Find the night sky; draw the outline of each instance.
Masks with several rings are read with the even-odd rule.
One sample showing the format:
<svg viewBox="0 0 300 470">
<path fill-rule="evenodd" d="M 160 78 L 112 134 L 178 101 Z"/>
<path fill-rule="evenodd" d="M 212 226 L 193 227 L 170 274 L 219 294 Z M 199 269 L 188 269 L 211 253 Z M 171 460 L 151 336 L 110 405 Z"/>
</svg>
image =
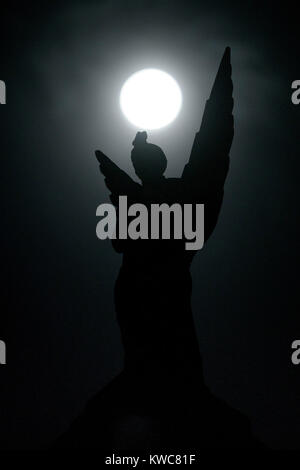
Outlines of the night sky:
<svg viewBox="0 0 300 470">
<path fill-rule="evenodd" d="M 231 167 L 226 181 L 224 202 L 216 230 L 206 246 L 193 261 L 193 308 L 207 383 L 213 392 L 250 417 L 255 432 L 261 440 L 274 448 L 296 448 L 300 441 L 300 367 L 291 363 L 291 343 L 300 336 L 298 280 L 299 230 L 299 135 L 300 107 L 291 103 L 291 82 L 300 78 L 299 53 L 296 40 L 298 28 L 292 4 L 284 11 L 271 2 L 243 2 L 240 6 L 214 2 L 118 0 L 114 1 L 74 1 L 19 4 L 13 1 L 1 8 L 0 55 L 0 79 L 7 83 L 7 104 L 0 107 L 2 282 L 0 336 L 7 343 L 7 366 L 0 366 L 0 442 L 13 448 L 38 448 L 51 442 L 79 413 L 88 399 L 122 369 L 122 349 L 113 306 L 113 286 L 122 260 L 108 242 L 96 239 L 96 206 L 110 199 L 94 155 L 94 149 L 99 148 L 136 179 L 129 158 L 136 129 L 123 116 L 119 107 L 119 91 L 129 75 L 143 68 L 159 68 L 173 75 L 181 86 L 184 104 L 179 117 L 165 129 L 150 131 L 148 140 L 162 147 L 168 159 L 167 176 L 180 176 L 189 154 L 225 46 L 231 46 L 233 68 L 235 135 L 231 152 Z"/>
</svg>

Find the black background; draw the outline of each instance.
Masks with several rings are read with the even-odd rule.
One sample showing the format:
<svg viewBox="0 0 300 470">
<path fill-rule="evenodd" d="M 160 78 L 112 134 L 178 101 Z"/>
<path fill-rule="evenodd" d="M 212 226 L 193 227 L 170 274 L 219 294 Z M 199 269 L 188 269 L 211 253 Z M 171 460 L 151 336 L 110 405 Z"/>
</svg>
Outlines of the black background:
<svg viewBox="0 0 300 470">
<path fill-rule="evenodd" d="M 273 2 L 256 3 L 118 0 L 26 3 L 11 2 L 1 6 L 1 34 L 0 77 L 7 85 L 7 104 L 0 107 L 1 196 L 1 268 L 2 274 L 0 336 L 7 344 L 7 366 L 0 366 L 0 431 L 2 445 L 12 448 L 37 448 L 51 442 L 81 410 L 87 400 L 122 368 L 122 350 L 113 308 L 113 286 L 121 260 L 108 243 L 96 239 L 96 207 L 109 198 L 92 152 L 99 147 L 134 177 L 130 162 L 131 143 L 136 131 L 121 114 L 118 101 L 120 88 L 129 74 L 146 67 L 160 68 L 174 75 L 182 88 L 184 102 L 180 117 L 167 128 L 149 133 L 149 141 L 162 146 L 169 160 L 167 176 L 179 176 L 186 161 L 224 48 L 231 45 L 235 106 L 235 136 L 231 153 L 231 169 L 226 183 L 224 204 L 217 228 L 206 247 L 193 262 L 193 309 L 202 352 L 206 380 L 213 392 L 249 416 L 258 437 L 273 448 L 298 448 L 300 440 L 300 367 L 291 364 L 291 342 L 300 337 L 298 289 L 299 201 L 299 169 L 298 139 L 300 108 L 291 104 L 291 82 L 300 78 L 297 17 L 294 4 L 275 7 Z"/>
</svg>

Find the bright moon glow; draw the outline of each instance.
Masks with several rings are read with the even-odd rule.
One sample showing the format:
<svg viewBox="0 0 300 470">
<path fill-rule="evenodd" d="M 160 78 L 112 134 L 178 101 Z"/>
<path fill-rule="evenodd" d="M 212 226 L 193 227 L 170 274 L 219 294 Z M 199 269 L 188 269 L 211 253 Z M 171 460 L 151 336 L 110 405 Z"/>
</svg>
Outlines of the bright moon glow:
<svg viewBox="0 0 300 470">
<path fill-rule="evenodd" d="M 120 97 L 120 105 L 124 114 L 129 121 L 137 127 L 144 130 L 157 129 L 165 126 L 173 121 L 179 113 L 182 102 L 182 98 L 181 91 L 176 81 L 166 72 L 156 69 L 144 69 L 134 74 L 126 81 L 121 90 Z"/>
</svg>

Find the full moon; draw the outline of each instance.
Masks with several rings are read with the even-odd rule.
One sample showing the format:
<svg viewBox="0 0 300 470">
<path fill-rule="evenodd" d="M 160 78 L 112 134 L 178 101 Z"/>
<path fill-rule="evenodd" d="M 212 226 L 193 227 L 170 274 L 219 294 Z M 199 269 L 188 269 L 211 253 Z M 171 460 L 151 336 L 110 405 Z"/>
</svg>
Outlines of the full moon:
<svg viewBox="0 0 300 470">
<path fill-rule="evenodd" d="M 123 113 L 130 122 L 137 127 L 144 130 L 159 129 L 171 123 L 177 116 L 181 108 L 182 98 L 180 87 L 173 77 L 164 71 L 156 69 L 143 69 L 130 76 L 124 84 L 121 90 L 120 97 L 120 106 Z"/>
</svg>

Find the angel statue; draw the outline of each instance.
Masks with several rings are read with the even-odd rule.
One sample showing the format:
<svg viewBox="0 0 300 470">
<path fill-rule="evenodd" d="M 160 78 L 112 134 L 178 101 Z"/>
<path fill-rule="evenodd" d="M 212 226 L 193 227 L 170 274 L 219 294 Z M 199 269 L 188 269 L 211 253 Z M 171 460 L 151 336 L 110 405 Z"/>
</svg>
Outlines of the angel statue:
<svg viewBox="0 0 300 470">
<path fill-rule="evenodd" d="M 191 307 L 192 284 L 190 266 L 196 250 L 185 250 L 185 239 L 159 237 L 155 238 L 124 239 L 119 237 L 112 240 L 113 248 L 123 256 L 121 268 L 115 285 L 115 308 L 124 348 L 124 370 L 90 400 L 84 411 L 67 432 L 56 442 L 56 448 L 90 448 L 105 449 L 106 454 L 117 451 L 185 451 L 206 448 L 253 448 L 262 447 L 252 436 L 248 419 L 211 393 L 204 383 L 201 360 Z M 195 136 L 189 161 L 185 166 L 181 178 L 164 178 L 167 160 L 162 148 L 147 142 L 147 132 L 138 132 L 133 142 L 131 158 L 135 172 L 142 184 L 135 182 L 98 149 L 96 155 L 113 203 L 118 213 L 118 201 L 121 196 L 127 196 L 128 204 L 138 203 L 148 207 L 152 204 L 161 205 L 204 204 L 204 243 L 208 240 L 215 228 L 223 201 L 224 185 L 229 167 L 229 154 L 234 134 L 233 123 L 233 87 L 231 77 L 230 48 L 226 48 L 209 99 L 206 104 L 200 129 Z"/>
<path fill-rule="evenodd" d="M 183 412 L 204 393 L 205 387 L 203 382 L 201 360 L 191 307 L 192 285 L 190 267 L 195 251 L 185 250 L 183 240 L 116 239 L 111 241 L 115 250 L 123 255 L 122 265 L 115 286 L 115 308 L 124 348 L 124 370 L 118 380 L 121 384 L 123 405 L 139 416 L 144 415 L 160 416 L 179 412 L 178 403 Z M 137 183 L 100 151 L 95 152 L 107 186 L 111 193 L 110 197 L 113 204 L 117 207 L 118 197 L 126 195 L 130 204 L 138 202 L 148 206 L 155 203 L 204 204 L 204 238 L 206 243 L 215 228 L 223 200 L 225 180 L 229 169 L 229 154 L 234 134 L 233 121 L 233 88 L 231 76 L 230 48 L 226 48 L 209 98 L 206 104 L 200 129 L 195 136 L 189 160 L 185 166 L 181 178 L 164 178 L 167 160 L 162 148 L 147 142 L 147 132 L 138 132 L 133 143 L 131 158 L 135 172 L 141 183 Z"/>
<path fill-rule="evenodd" d="M 123 255 L 123 260 L 115 288 L 115 307 L 125 352 L 125 363 L 124 372 L 130 376 L 133 383 L 137 382 L 139 390 L 151 390 L 152 402 L 159 398 L 160 404 L 168 402 L 171 390 L 178 389 L 182 383 L 184 389 L 201 376 L 201 362 L 191 309 L 191 295 L 192 287 L 190 267 L 195 251 L 184 250 L 184 243 L 178 240 L 117 240 L 112 241 L 115 250 Z M 126 195 L 130 203 L 139 202 L 148 206 L 154 203 L 194 203 L 203 203 L 205 216 L 205 242 L 209 238 L 215 228 L 222 203 L 224 191 L 224 184 L 229 166 L 229 154 L 234 134 L 232 113 L 233 107 L 230 53 L 230 48 L 226 48 L 209 99 L 206 104 L 201 126 L 195 137 L 189 161 L 185 166 L 181 178 L 165 178 L 164 173 L 167 166 L 167 158 L 161 148 L 146 141 L 147 137 L 146 132 L 138 132 L 133 143 L 131 158 L 136 175 L 141 181 L 141 185 L 135 182 L 106 156 L 97 149 L 96 155 L 107 186 L 111 193 L 110 199 L 116 206 L 119 196 Z"/>
<path fill-rule="evenodd" d="M 124 257 L 115 286 L 114 296 L 116 313 L 124 349 L 124 369 L 88 406 L 85 416 L 89 427 L 98 428 L 98 423 L 109 423 L 101 435 L 106 447 L 134 449 L 145 449 L 148 443 L 153 449 L 158 441 L 166 446 L 166 440 L 173 445 L 175 436 L 179 438 L 181 448 L 190 423 L 189 417 L 195 416 L 195 404 L 202 403 L 201 421 L 207 413 L 208 393 L 203 381 L 201 360 L 191 307 L 192 284 L 190 266 L 196 251 L 185 250 L 185 240 L 167 239 L 112 239 L 113 248 Z M 209 99 L 206 104 L 200 130 L 196 133 L 189 161 L 185 166 L 181 178 L 164 178 L 167 160 L 162 148 L 147 142 L 147 132 L 138 132 L 133 142 L 131 158 L 135 172 L 142 184 L 137 183 L 100 151 L 96 150 L 96 155 L 113 203 L 117 208 L 119 196 L 127 196 L 128 204 L 141 203 L 147 207 L 153 204 L 204 204 L 204 242 L 208 240 L 216 225 L 223 200 L 224 186 L 229 166 L 229 153 L 233 138 L 233 87 L 231 77 L 230 48 L 226 48 Z M 97 432 L 93 438 L 100 439 Z"/>
</svg>

